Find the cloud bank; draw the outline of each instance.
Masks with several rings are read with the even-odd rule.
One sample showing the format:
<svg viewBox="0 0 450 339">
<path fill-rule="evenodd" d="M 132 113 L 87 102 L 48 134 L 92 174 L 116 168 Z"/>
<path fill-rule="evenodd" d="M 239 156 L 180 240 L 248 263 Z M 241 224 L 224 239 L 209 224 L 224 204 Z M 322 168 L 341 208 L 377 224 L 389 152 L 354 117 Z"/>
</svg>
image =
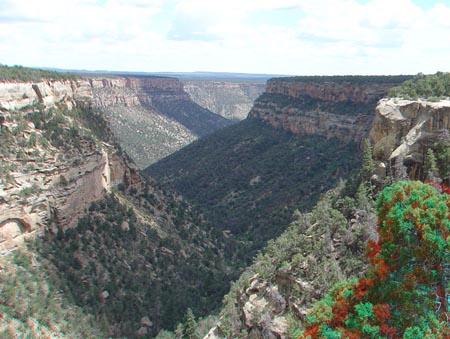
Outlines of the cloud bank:
<svg viewBox="0 0 450 339">
<path fill-rule="evenodd" d="M 390 74 L 433 73 L 438 70 L 448 71 L 450 63 L 450 6 L 440 1 L 429 1 L 426 8 L 411 0 L 371 0 L 367 1 L 347 0 L 232 0 L 222 1 L 200 0 L 75 0 L 68 1 L 48 0 L 5 0 L 0 3 L 0 62 L 8 64 L 97 70 L 101 69 L 131 71 L 217 71 L 289 74 Z"/>
</svg>

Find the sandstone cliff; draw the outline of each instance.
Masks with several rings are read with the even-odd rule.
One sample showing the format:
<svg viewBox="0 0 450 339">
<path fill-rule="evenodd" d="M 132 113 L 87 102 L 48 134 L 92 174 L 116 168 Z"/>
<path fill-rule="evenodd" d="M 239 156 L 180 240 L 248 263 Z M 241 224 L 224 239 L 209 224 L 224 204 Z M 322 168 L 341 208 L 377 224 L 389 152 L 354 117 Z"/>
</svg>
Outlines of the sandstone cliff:
<svg viewBox="0 0 450 339">
<path fill-rule="evenodd" d="M 93 104 L 103 112 L 110 123 L 110 127 L 124 149 L 141 168 L 146 166 L 168 155 L 196 139 L 197 135 L 187 127 L 167 114 L 171 114 L 154 107 L 160 102 L 157 100 L 184 101 L 189 101 L 189 96 L 183 91 L 181 83 L 177 79 L 169 78 L 134 77 L 107 78 L 89 79 L 89 83 L 92 90 Z"/>
<path fill-rule="evenodd" d="M 46 108 L 54 107 L 58 105 L 65 105 L 69 110 L 73 107 L 77 100 L 84 101 L 92 100 L 92 91 L 88 81 L 84 80 L 44 80 L 36 83 L 26 82 L 4 82 L 0 83 L 0 111 L 4 113 L 10 113 L 18 111 L 27 112 L 34 110 L 36 105 L 41 105 Z"/>
<path fill-rule="evenodd" d="M 183 89 L 183 85 L 178 79 L 162 77 L 121 77 L 109 79 L 90 79 L 95 106 L 100 108 L 107 116 L 112 130 L 119 140 L 120 144 L 138 165 L 143 168 L 172 153 L 200 137 L 208 134 L 217 129 L 230 125 L 231 121 L 217 115 L 193 102 Z"/>
<path fill-rule="evenodd" d="M 247 82 L 225 81 L 191 80 L 183 80 L 184 89 L 190 96 L 192 100 L 201 106 L 206 108 L 213 112 L 231 120 L 242 120 L 246 118 L 253 105 L 256 98 L 264 92 L 265 83 L 261 82 Z"/>
<path fill-rule="evenodd" d="M 73 300 L 98 319 L 102 319 L 101 329 L 109 333 L 97 337 L 140 337 L 144 335 L 155 335 L 161 327 L 172 328 L 189 305 L 199 314 L 211 312 L 220 302 L 230 279 L 224 258 L 222 234 L 213 231 L 202 217 L 179 196 L 162 191 L 154 180 L 142 180 L 137 167 L 121 149 L 113 132 L 113 117 L 122 114 L 124 119 L 118 121 L 127 125 L 133 114 L 150 115 L 153 109 L 158 112 L 171 107 L 179 115 L 185 102 L 190 109 L 197 109 L 176 79 L 112 77 L 70 80 L 45 80 L 37 82 L 0 82 L 2 126 L 0 132 L 0 255 L 12 262 L 19 256 L 26 266 L 31 257 L 33 267 L 41 263 L 43 274 L 58 291 L 58 304 L 71 309 Z M 0 322 L 0 334 L 4 328 L 4 318 L 17 329 L 16 320 L 33 319 L 42 307 L 30 304 L 28 292 L 19 305 L 9 299 L 0 300 L 0 311 L 6 310 Z M 140 116 L 132 133 L 139 136 L 149 119 Z M 19 278 L 13 277 L 15 286 L 23 283 L 24 275 L 20 273 Z M 0 265 L 0 289 L 4 288 L 4 272 Z M 31 250 L 27 251 L 22 244 L 29 241 Z M 39 235 L 43 235 L 37 243 L 30 241 Z M 63 297 L 66 292 L 71 301 L 66 303 Z M 167 121 L 171 120 L 166 114 L 159 113 Z M 52 319 L 44 322 L 55 327 Z"/>
<path fill-rule="evenodd" d="M 389 88 L 399 83 L 404 77 L 365 77 L 309 77 L 272 79 L 268 81 L 265 93 L 257 99 L 249 116 L 266 122 L 276 128 L 287 130 L 295 134 L 315 134 L 330 137 L 337 137 L 344 140 L 358 142 L 368 134 L 374 116 L 373 111 L 376 105 L 376 101 L 382 98 Z"/>
<path fill-rule="evenodd" d="M 92 88 L 87 81 L 44 81 L 40 83 L 0 83 L 0 103 L 2 112 L 6 120 L 0 132 L 1 143 L 0 168 L 0 249 L 2 253 L 11 249 L 22 243 L 26 239 L 42 233 L 48 225 L 53 232 L 75 225 L 79 217 L 92 202 L 104 196 L 104 192 L 118 183 L 139 185 L 141 181 L 136 166 L 119 153 L 117 148 L 98 139 L 81 122 L 77 105 L 88 106 L 92 99 Z M 97 126 L 105 136 L 109 133 L 106 124 Z"/>
<path fill-rule="evenodd" d="M 439 144 L 444 144 L 450 142 L 450 137 L 448 131 L 450 127 L 450 100 L 443 100 L 435 102 L 424 100 L 406 100 L 393 98 L 381 100 L 378 104 L 370 136 L 373 146 L 374 158 L 377 166 L 376 175 L 378 181 L 382 182 L 387 175 L 395 175 L 393 168 L 396 159 L 401 158 L 406 166 L 411 179 L 420 179 L 423 174 L 423 165 L 425 153 L 428 148 L 434 148 Z"/>
<path fill-rule="evenodd" d="M 209 111 L 193 102 L 183 89 L 183 85 L 178 79 L 165 77 L 111 76 L 109 77 L 95 77 L 70 80 L 43 80 L 39 82 L 3 82 L 0 86 L 0 112 L 6 113 L 12 111 L 26 112 L 31 110 L 37 105 L 47 108 L 63 105 L 69 109 L 75 106 L 77 102 L 82 102 L 104 112 L 109 121 L 110 127 L 124 149 L 141 168 L 145 167 L 183 147 L 201 136 L 208 134 L 217 129 L 230 125 L 231 121 Z"/>
</svg>

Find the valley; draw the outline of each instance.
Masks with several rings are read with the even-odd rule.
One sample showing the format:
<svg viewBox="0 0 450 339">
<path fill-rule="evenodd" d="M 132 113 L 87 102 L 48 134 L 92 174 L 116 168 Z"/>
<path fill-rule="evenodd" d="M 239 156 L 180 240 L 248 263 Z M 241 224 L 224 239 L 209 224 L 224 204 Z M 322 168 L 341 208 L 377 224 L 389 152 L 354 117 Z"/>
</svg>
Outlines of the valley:
<svg viewBox="0 0 450 339">
<path fill-rule="evenodd" d="M 250 79 L 241 80 L 231 79 L 215 80 L 197 79 L 195 78 L 191 79 L 187 78 L 182 80 L 185 91 L 190 95 L 191 99 L 199 105 L 208 109 L 213 112 L 233 121 L 239 121 L 245 119 L 253 106 L 253 102 L 264 92 L 266 84 L 266 80 Z"/>
<path fill-rule="evenodd" d="M 207 314 L 217 309 L 230 281 L 235 275 L 224 258 L 223 249 L 226 243 L 221 233 L 212 229 L 208 222 L 180 196 L 162 190 L 158 183 L 143 178 L 135 164 L 122 149 L 105 115 L 100 108 L 105 102 L 101 96 L 89 96 L 93 86 L 82 80 L 65 79 L 37 83 L 5 82 L 0 85 L 2 101 L 1 158 L 1 179 L 0 247 L 4 261 L 1 265 L 1 274 L 14 274 L 12 279 L 2 279 L 2 289 L 20 288 L 22 300 L 19 306 L 17 297 L 9 293 L 0 303 L 2 315 L 0 329 L 2 336 L 32 335 L 35 331 L 55 335 L 64 331 L 69 338 L 83 337 L 83 333 L 96 333 L 97 337 L 134 337 L 146 334 L 155 334 L 162 328 L 171 328 L 180 320 L 187 307 L 192 307 L 197 314 Z M 64 327 L 59 316 L 66 314 L 58 300 L 63 300 L 73 307 L 78 319 L 86 319 L 86 328 L 72 325 L 73 333 Z M 45 295 L 57 315 L 53 317 L 37 308 L 35 304 L 44 302 L 28 290 L 34 286 L 46 289 Z M 102 100 L 102 105 L 93 103 L 93 98 Z M 38 267 L 45 267 L 45 273 L 39 271 Z"/>
<path fill-rule="evenodd" d="M 266 90 L 256 101 L 246 120 L 221 130 L 188 146 L 143 171 L 156 178 L 165 186 L 178 192 L 196 205 L 214 224 L 238 239 L 243 248 L 233 250 L 238 258 L 244 258 L 247 265 L 256 253 L 268 240 L 280 235 L 291 221 L 294 210 L 308 211 L 315 205 L 321 195 L 340 181 L 357 175 L 360 162 L 359 149 L 371 126 L 376 103 L 391 87 L 404 81 L 406 77 L 336 77 L 277 78 L 268 80 Z"/>
<path fill-rule="evenodd" d="M 448 213 L 447 197 L 424 184 L 409 183 L 405 178 L 425 180 L 442 190 L 449 185 L 448 95 L 433 90 L 448 85 L 448 74 L 439 73 L 432 76 L 362 76 L 284 77 L 269 79 L 263 93 L 261 82 L 242 81 L 224 82 L 220 79 L 191 79 L 138 75 L 79 75 L 1 66 L 0 108 L 3 118 L 0 133 L 0 284 L 0 336 L 7 338 L 146 338 L 169 339 L 192 338 L 260 338 L 269 339 L 326 338 L 325 332 L 339 339 L 344 332 L 361 338 L 368 329 L 384 338 L 402 338 L 391 333 L 421 333 L 443 339 L 448 333 L 448 271 L 448 223 L 442 221 L 439 227 L 418 226 L 432 243 L 428 249 L 415 234 L 392 229 L 400 246 L 404 246 L 404 270 L 394 267 L 379 249 L 390 250 L 391 233 L 382 233 L 398 220 L 389 221 L 389 208 L 411 208 L 411 215 L 445 219 Z M 422 320 L 415 328 L 406 311 L 416 296 L 428 309 L 418 313 Z M 370 304 L 396 320 L 385 322 L 375 315 L 364 318 L 360 310 Z M 405 284 L 403 299 L 385 298 L 382 282 L 389 293 L 397 293 L 396 286 Z M 425 250 L 433 253 L 430 261 L 421 257 Z M 404 225 L 414 225 L 406 210 Z M 425 197 L 419 211 L 415 196 Z M 312 318 L 310 310 L 317 310 L 323 317 Z M 435 294 L 442 306 L 437 310 L 433 302 Z M 424 271 L 437 271 L 428 277 Z M 422 266 L 416 267 L 415 255 Z M 352 322 L 341 321 L 346 315 Z"/>
</svg>

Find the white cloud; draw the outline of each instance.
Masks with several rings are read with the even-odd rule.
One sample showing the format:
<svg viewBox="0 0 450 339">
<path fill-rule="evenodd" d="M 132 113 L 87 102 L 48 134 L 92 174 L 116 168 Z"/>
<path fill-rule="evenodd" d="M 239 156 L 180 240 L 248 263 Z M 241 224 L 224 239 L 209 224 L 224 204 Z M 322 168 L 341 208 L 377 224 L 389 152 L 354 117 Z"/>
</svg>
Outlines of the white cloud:
<svg viewBox="0 0 450 339">
<path fill-rule="evenodd" d="M 450 63 L 450 7 L 440 3 L 429 9 L 420 8 L 410 0 L 372 0 L 363 3 L 356 0 L 213 0 L 74 0 L 70 1 L 50 0 L 2 0 L 0 4 L 0 63 L 73 68 L 153 71 L 193 71 L 197 70 L 255 72 L 290 74 L 359 74 L 433 72 L 437 70 L 447 70 Z M 260 14 L 260 19 L 251 21 Z M 273 20 L 263 21 L 270 16 Z"/>
</svg>

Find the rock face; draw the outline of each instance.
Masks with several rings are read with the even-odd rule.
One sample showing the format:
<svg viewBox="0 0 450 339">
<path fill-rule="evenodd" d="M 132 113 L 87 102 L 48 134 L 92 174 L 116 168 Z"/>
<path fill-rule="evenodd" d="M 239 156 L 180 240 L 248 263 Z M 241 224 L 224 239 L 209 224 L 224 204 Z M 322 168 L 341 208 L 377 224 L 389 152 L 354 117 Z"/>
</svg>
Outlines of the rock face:
<svg viewBox="0 0 450 339">
<path fill-rule="evenodd" d="M 74 80 L 47 80 L 36 83 L 1 83 L 0 88 L 0 112 L 22 111 L 26 112 L 31 110 L 38 105 L 47 108 L 63 105 L 70 109 L 81 102 L 94 107 L 104 112 L 108 118 L 112 130 L 124 149 L 141 168 L 145 167 L 170 154 L 198 138 L 228 125 L 232 122 L 194 103 L 183 89 L 183 85 L 178 79 L 165 77 L 101 77 L 85 78 Z"/>
<path fill-rule="evenodd" d="M 231 120 L 242 120 L 246 118 L 251 109 L 256 98 L 264 92 L 265 87 L 265 83 L 261 82 L 246 82 L 224 81 L 190 80 L 183 81 L 184 89 L 190 96 L 192 100 L 201 106 L 206 108 L 213 112 Z"/>
<path fill-rule="evenodd" d="M 405 100 L 393 98 L 381 100 L 376 109 L 376 114 L 370 134 L 373 147 L 374 158 L 377 162 L 378 167 L 376 174 L 378 180 L 383 181 L 397 158 L 401 157 L 408 169 L 410 178 L 417 179 L 422 175 L 422 166 L 427 148 L 432 147 L 435 143 L 448 142 L 450 138 L 448 131 L 450 127 L 450 100 L 445 100 L 434 102 L 423 100 Z"/>
<path fill-rule="evenodd" d="M 114 150 L 102 149 L 101 151 L 95 150 L 90 154 L 86 154 L 83 160 L 78 161 L 74 158 L 66 158 L 62 161 L 47 159 L 48 165 L 33 169 L 27 173 L 22 173 L 20 167 L 17 172 L 12 172 L 10 182 L 2 181 L 0 185 L 2 189 L 0 208 L 0 253 L 6 252 L 16 247 L 31 237 L 41 234 L 47 225 L 51 226 L 53 232 L 75 226 L 80 216 L 92 202 L 103 197 L 105 191 L 109 190 L 113 184 L 128 182 L 138 183 L 139 177 L 137 169 L 120 157 L 113 154 Z"/>
<path fill-rule="evenodd" d="M 89 82 L 92 93 L 94 106 L 99 107 L 107 116 L 112 130 L 125 150 L 139 166 L 143 168 L 172 153 L 200 137 L 210 133 L 215 130 L 231 124 L 232 122 L 194 103 L 183 89 L 183 85 L 178 79 L 161 77 L 121 77 L 109 79 L 90 79 Z"/>
<path fill-rule="evenodd" d="M 311 78 L 311 82 L 299 81 L 285 81 L 276 79 L 268 80 L 266 92 L 269 93 L 283 94 L 295 98 L 301 98 L 306 95 L 312 98 L 320 99 L 325 101 L 336 102 L 346 101 L 366 103 L 376 101 L 381 98 L 392 85 L 388 83 L 357 83 L 337 81 L 333 82 L 333 80 L 326 82 L 315 83 Z M 335 77 L 338 81 L 340 77 Z"/>
<path fill-rule="evenodd" d="M 84 80 L 48 80 L 37 83 L 21 82 L 6 82 L 0 83 L 0 111 L 4 113 L 19 111 L 31 111 L 33 106 L 40 105 L 48 108 L 63 104 L 70 109 L 74 106 L 77 100 L 84 101 L 92 99 L 92 92 L 88 81 Z"/>
<path fill-rule="evenodd" d="M 341 79 L 341 77 L 331 77 L 326 81 L 317 81 L 313 76 L 309 81 L 307 76 L 297 80 L 289 78 L 272 79 L 268 81 L 265 93 L 257 99 L 254 106 L 249 115 L 264 121 L 276 128 L 287 130 L 295 134 L 315 134 L 330 137 L 337 137 L 344 140 L 358 142 L 368 134 L 373 120 L 373 113 L 377 100 L 381 99 L 388 89 L 398 84 L 398 78 L 383 77 L 371 78 L 359 77 L 358 81 Z"/>
<path fill-rule="evenodd" d="M 93 104 L 101 110 L 109 120 L 111 129 L 124 149 L 136 163 L 141 168 L 151 164 L 193 141 L 198 137 L 195 133 L 174 118 L 169 115 L 173 112 L 159 110 L 156 106 L 162 101 L 167 100 L 179 102 L 191 102 L 188 95 L 183 91 L 182 84 L 176 79 L 164 78 L 136 77 L 134 78 L 90 79 L 89 84 L 92 90 Z"/>
<path fill-rule="evenodd" d="M 35 84 L 25 83 L 0 83 L 0 104 L 2 112 L 6 117 L 6 121 L 0 132 L 2 147 L 0 158 L 0 252 L 4 253 L 14 248 L 29 238 L 41 233 L 47 225 L 55 232 L 75 225 L 79 217 L 92 202 L 103 197 L 105 192 L 117 184 L 140 185 L 141 179 L 136 166 L 120 153 L 114 146 L 100 142 L 79 126 L 79 122 L 69 114 L 56 116 L 53 121 L 59 121 L 52 127 L 54 131 L 37 128 L 29 116 L 41 115 L 48 109 L 57 107 L 68 113 L 77 105 L 90 105 L 92 98 L 92 87 L 88 81 L 47 81 Z"/>
</svg>

